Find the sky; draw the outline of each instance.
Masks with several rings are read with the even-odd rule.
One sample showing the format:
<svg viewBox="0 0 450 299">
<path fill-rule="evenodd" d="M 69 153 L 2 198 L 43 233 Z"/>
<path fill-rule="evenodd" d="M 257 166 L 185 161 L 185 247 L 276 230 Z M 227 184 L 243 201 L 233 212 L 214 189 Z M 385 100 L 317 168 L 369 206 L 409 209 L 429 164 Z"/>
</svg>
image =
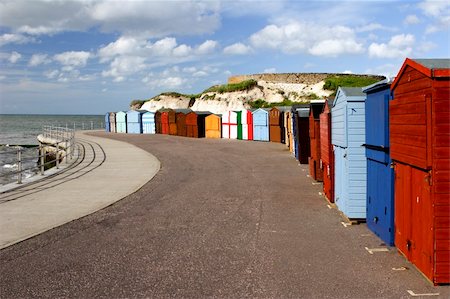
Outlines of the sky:
<svg viewBox="0 0 450 299">
<path fill-rule="evenodd" d="M 450 1 L 439 0 L 405 1 L 282 1 L 239 1 L 209 1 L 91 0 L 70 1 L 54 0 L 0 0 L 0 114 L 103 114 L 109 111 L 127 110 L 132 99 L 148 99 L 165 91 L 175 91 L 183 93 L 198 93 L 214 84 L 225 84 L 230 75 L 264 73 L 344 73 L 396 75 L 405 58 L 450 58 Z"/>
</svg>

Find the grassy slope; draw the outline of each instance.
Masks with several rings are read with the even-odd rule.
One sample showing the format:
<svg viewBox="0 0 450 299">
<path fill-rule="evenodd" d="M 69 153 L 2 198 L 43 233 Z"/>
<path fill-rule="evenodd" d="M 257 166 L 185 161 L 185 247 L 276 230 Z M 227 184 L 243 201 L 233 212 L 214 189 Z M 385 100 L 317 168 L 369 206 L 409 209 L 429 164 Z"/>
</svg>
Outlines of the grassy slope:
<svg viewBox="0 0 450 299">
<path fill-rule="evenodd" d="M 215 85 L 205 90 L 199 94 L 183 94 L 176 92 L 164 92 L 159 95 L 147 100 L 132 100 L 131 105 L 139 104 L 141 105 L 147 101 L 158 98 L 161 95 L 190 98 L 192 100 L 199 98 L 204 94 L 209 92 L 222 93 L 248 90 L 256 86 L 257 86 L 257 81 L 251 79 L 234 84 Z M 325 80 L 324 89 L 334 91 L 332 96 L 334 96 L 339 86 L 346 87 L 364 87 L 379 81 L 383 79 L 379 76 L 360 76 L 348 74 L 343 74 L 341 75 L 331 75 Z M 300 102 L 292 102 L 286 98 L 283 102 L 275 103 L 269 103 L 261 99 L 256 100 L 249 103 L 252 108 L 266 108 L 276 106 L 289 106 Z"/>
</svg>

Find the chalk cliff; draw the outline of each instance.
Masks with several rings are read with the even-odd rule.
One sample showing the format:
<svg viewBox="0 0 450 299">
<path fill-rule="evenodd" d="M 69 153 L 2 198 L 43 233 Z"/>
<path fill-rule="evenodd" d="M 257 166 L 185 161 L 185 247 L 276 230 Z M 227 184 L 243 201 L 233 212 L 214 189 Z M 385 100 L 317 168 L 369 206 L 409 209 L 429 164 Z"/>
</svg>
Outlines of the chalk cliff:
<svg viewBox="0 0 450 299">
<path fill-rule="evenodd" d="M 210 111 L 214 113 L 221 113 L 228 110 L 238 110 L 244 108 L 250 108 L 255 106 L 255 101 L 259 100 L 265 103 L 279 103 L 284 105 L 297 102 L 309 102 L 310 100 L 329 97 L 333 95 L 335 90 L 323 88 L 326 82 L 329 78 L 336 77 L 341 78 L 349 77 L 359 79 L 370 79 L 375 82 L 385 77 L 378 76 L 337 74 L 298 73 L 294 74 L 260 74 L 233 76 L 228 79 L 228 85 L 223 86 L 237 86 L 250 80 L 255 84 L 243 85 L 243 87 L 232 91 L 228 91 L 217 86 L 208 89 L 202 93 L 197 95 L 184 95 L 176 93 L 164 93 L 154 97 L 146 101 L 142 105 L 138 104 L 131 109 L 142 109 L 151 111 L 155 111 L 161 108 L 190 108 L 195 111 Z"/>
</svg>

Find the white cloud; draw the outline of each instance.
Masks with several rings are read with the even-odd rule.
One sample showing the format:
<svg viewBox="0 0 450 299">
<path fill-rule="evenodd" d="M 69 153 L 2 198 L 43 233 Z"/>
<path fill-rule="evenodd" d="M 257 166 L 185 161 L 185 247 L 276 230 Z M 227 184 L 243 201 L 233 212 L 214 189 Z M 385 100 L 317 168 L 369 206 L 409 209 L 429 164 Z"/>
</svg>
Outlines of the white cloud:
<svg viewBox="0 0 450 299">
<path fill-rule="evenodd" d="M 194 77 L 204 77 L 208 76 L 208 73 L 205 71 L 198 71 L 194 73 L 191 75 Z"/>
<path fill-rule="evenodd" d="M 49 59 L 47 54 L 33 54 L 28 63 L 29 66 L 37 66 L 43 64 L 47 64 L 51 62 L 51 59 Z"/>
<path fill-rule="evenodd" d="M 420 19 L 415 15 L 409 15 L 404 19 L 403 23 L 407 25 L 414 25 L 420 23 Z"/>
<path fill-rule="evenodd" d="M 320 56 L 335 56 L 343 54 L 351 53 L 355 53 L 355 54 L 364 52 L 363 45 L 351 39 L 344 40 L 336 39 L 330 39 L 319 42 L 309 49 L 309 53 L 313 55 Z"/>
<path fill-rule="evenodd" d="M 245 55 L 251 53 L 252 49 L 248 46 L 243 44 L 244 43 L 237 43 L 233 44 L 224 48 L 223 52 L 224 54 L 235 55 Z"/>
<path fill-rule="evenodd" d="M 183 44 L 173 49 L 173 54 L 174 56 L 183 57 L 188 56 L 192 53 L 192 49 L 191 47 L 184 44 Z"/>
<path fill-rule="evenodd" d="M 186 85 L 188 81 L 187 79 L 182 77 L 176 76 L 163 77 L 161 78 L 159 77 L 155 78 L 152 76 L 146 76 L 142 81 L 153 88 L 166 89 L 176 89 Z"/>
<path fill-rule="evenodd" d="M 170 55 L 175 47 L 177 46 L 177 42 L 175 38 L 174 38 L 167 37 L 160 40 L 159 40 L 152 45 L 147 45 L 147 48 L 151 51 L 150 53 L 154 55 L 161 56 L 170 56 Z"/>
<path fill-rule="evenodd" d="M 411 34 L 400 34 L 392 37 L 388 43 L 372 43 L 369 47 L 369 57 L 386 58 L 403 58 L 411 54 L 413 49 L 413 46 L 415 42 L 415 37 Z"/>
<path fill-rule="evenodd" d="M 8 59 L 9 62 L 14 64 L 20 60 L 22 56 L 20 53 L 14 51 L 14 52 L 11 53 Z"/>
<path fill-rule="evenodd" d="M 104 62 L 109 60 L 113 58 L 114 56 L 119 55 L 128 55 L 134 53 L 141 50 L 144 45 L 145 47 L 145 41 L 140 41 L 135 38 L 131 37 L 126 37 L 122 36 L 114 42 L 111 43 L 104 47 L 103 47 L 98 50 L 98 55 L 100 58 L 100 62 Z"/>
<path fill-rule="evenodd" d="M 281 51 L 289 54 L 308 53 L 319 56 L 335 56 L 343 54 L 355 54 L 364 53 L 364 46 L 356 40 L 355 31 L 349 27 L 343 26 L 326 26 L 313 23 L 307 23 L 296 21 L 291 21 L 283 25 L 269 25 L 264 28 L 250 37 L 251 44 L 256 48 L 267 48 Z"/>
<path fill-rule="evenodd" d="M 439 17 L 445 14 L 449 13 L 450 6 L 450 2 L 449 2 L 445 0 L 425 0 L 418 5 L 423 11 L 426 15 L 434 17 Z"/>
<path fill-rule="evenodd" d="M 131 56 L 119 56 L 112 61 L 110 65 L 110 69 L 102 72 L 102 77 L 112 77 L 114 82 L 121 82 L 125 80 L 127 76 L 131 75 L 140 71 L 146 68 L 145 59 L 141 57 Z"/>
<path fill-rule="evenodd" d="M 263 73 L 276 73 L 276 68 L 272 67 L 274 68 L 268 68 L 263 70 Z"/>
<path fill-rule="evenodd" d="M 445 0 L 426 0 L 418 4 L 418 6 L 426 16 L 430 17 L 434 22 L 434 23 L 427 26 L 425 33 L 428 34 L 434 33 L 442 30 L 447 31 L 450 26 L 450 2 Z"/>
<path fill-rule="evenodd" d="M 56 78 L 59 74 L 59 71 L 57 70 L 53 70 L 51 71 L 46 71 L 44 74 L 47 78 L 52 79 Z"/>
<path fill-rule="evenodd" d="M 341 73 L 346 74 L 353 74 L 353 71 L 349 70 L 345 70 Z"/>
<path fill-rule="evenodd" d="M 88 52 L 84 51 L 67 51 L 69 52 L 65 52 L 58 54 L 54 55 L 53 59 L 57 61 L 60 63 L 65 66 L 78 67 L 84 67 L 91 56 L 92 55 Z"/>
<path fill-rule="evenodd" d="M 211 53 L 216 49 L 218 45 L 217 41 L 209 40 L 206 41 L 198 46 L 196 50 L 197 53 L 202 55 Z"/>
<path fill-rule="evenodd" d="M 103 0 L 87 1 L 69 1 L 47 0 L 39 1 L 17 0 L 13 1 L 3 1 L 0 10 L 0 18 L 3 27 L 9 28 L 13 31 L 36 35 L 43 34 L 52 34 L 67 31 L 84 31 L 95 26 L 106 32 L 116 32 L 128 34 L 141 34 L 147 37 L 154 37 L 175 34 L 201 34 L 214 32 L 220 25 L 220 4 L 216 1 L 126 1 L 128 2 Z"/>
<path fill-rule="evenodd" d="M 8 44 L 23 44 L 31 42 L 34 42 L 35 40 L 34 38 L 19 34 L 5 33 L 7 34 L 0 35 L 0 47 L 5 45 Z"/>
<path fill-rule="evenodd" d="M 393 28 L 384 26 L 378 23 L 372 23 L 362 26 L 359 27 L 354 30 L 357 32 L 368 32 L 378 30 L 394 31 L 395 29 Z"/>
</svg>

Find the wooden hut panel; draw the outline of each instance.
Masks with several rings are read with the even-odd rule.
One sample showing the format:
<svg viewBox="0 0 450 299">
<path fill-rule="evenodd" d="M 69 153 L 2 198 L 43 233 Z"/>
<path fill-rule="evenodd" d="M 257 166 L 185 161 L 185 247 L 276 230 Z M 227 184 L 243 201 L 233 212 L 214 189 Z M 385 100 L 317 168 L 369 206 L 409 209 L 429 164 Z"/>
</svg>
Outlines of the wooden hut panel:
<svg viewBox="0 0 450 299">
<path fill-rule="evenodd" d="M 168 111 L 165 111 L 161 112 L 161 134 L 169 134 L 169 118 Z"/>
<path fill-rule="evenodd" d="M 142 133 L 142 114 L 140 111 L 132 110 L 127 112 L 127 133 L 132 134 L 138 134 Z"/>
<path fill-rule="evenodd" d="M 160 111 L 156 111 L 155 114 L 155 132 L 156 134 L 160 134 L 162 133 L 161 118 L 161 113 Z"/>
<path fill-rule="evenodd" d="M 110 132 L 110 113 L 106 113 L 104 117 L 105 125 L 105 130 L 106 132 Z"/>
<path fill-rule="evenodd" d="M 116 127 L 117 133 L 125 133 L 127 132 L 126 125 L 127 120 L 127 116 L 126 112 L 122 111 L 120 111 L 116 113 Z"/>
<path fill-rule="evenodd" d="M 392 122 L 391 139 L 392 157 L 395 162 L 395 218 L 396 226 L 395 243 L 399 250 L 427 276 L 434 283 L 450 283 L 450 223 L 449 219 L 450 209 L 450 126 L 448 120 L 450 116 L 450 59 L 434 59 L 416 60 L 406 59 L 392 87 L 394 98 L 390 103 L 390 111 L 394 115 L 389 118 Z M 411 119 L 410 115 L 416 116 Z"/>
<path fill-rule="evenodd" d="M 334 146 L 335 158 L 335 202 L 338 207 L 348 218 L 355 219 L 366 219 L 366 183 L 367 165 L 365 157 L 365 148 L 362 146 L 365 142 L 365 95 L 360 88 L 345 88 L 339 87 L 333 104 L 332 123 L 332 142 Z M 339 112 L 335 118 L 335 110 Z M 335 132 L 338 136 L 334 136 Z"/>
<path fill-rule="evenodd" d="M 155 120 L 155 113 L 151 112 L 146 112 L 142 114 L 142 132 L 145 134 L 154 134 L 156 133 Z"/>
<path fill-rule="evenodd" d="M 111 111 L 109 119 L 110 123 L 110 131 L 115 133 L 116 131 L 117 133 L 116 126 L 116 113 L 112 112 Z"/>
<path fill-rule="evenodd" d="M 229 139 L 237 139 L 238 135 L 237 113 L 233 111 L 226 111 L 222 116 L 222 138 Z"/>
<path fill-rule="evenodd" d="M 253 112 L 253 140 L 258 141 L 269 141 L 269 124 L 268 111 L 265 109 L 261 109 L 261 108 L 254 111 Z"/>
<path fill-rule="evenodd" d="M 211 114 L 205 118 L 205 124 L 206 138 L 221 138 L 221 115 Z"/>
<path fill-rule="evenodd" d="M 177 135 L 180 136 L 186 137 L 187 136 L 186 119 L 186 114 L 185 114 L 181 112 L 177 112 L 179 113 L 176 113 L 176 119 L 177 131 Z"/>
</svg>

